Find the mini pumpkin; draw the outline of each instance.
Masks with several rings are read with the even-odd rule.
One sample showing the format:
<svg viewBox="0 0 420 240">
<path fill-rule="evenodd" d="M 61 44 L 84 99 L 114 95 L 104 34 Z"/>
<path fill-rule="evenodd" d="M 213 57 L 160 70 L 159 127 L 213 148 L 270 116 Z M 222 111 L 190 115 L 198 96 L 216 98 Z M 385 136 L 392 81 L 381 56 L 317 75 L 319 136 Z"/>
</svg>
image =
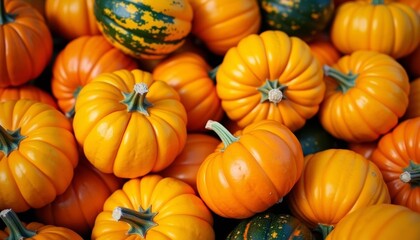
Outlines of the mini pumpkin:
<svg viewBox="0 0 420 240">
<path fill-rule="evenodd" d="M 38 101 L 51 105 L 53 107 L 58 109 L 58 106 L 53 96 L 42 88 L 30 83 L 26 83 L 18 86 L 13 87 L 13 86 L 2 88 L 0 88 L 0 101 L 13 100 L 26 99 Z"/>
</svg>

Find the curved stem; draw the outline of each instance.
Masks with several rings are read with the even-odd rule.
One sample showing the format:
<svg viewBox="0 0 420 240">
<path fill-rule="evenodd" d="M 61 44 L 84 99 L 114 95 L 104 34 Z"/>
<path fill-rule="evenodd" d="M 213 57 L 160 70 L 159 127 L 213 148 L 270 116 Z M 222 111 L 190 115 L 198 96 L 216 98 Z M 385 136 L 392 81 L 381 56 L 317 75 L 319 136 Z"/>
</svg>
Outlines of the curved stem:
<svg viewBox="0 0 420 240">
<path fill-rule="evenodd" d="M 113 218 L 118 221 L 124 221 L 130 225 L 130 229 L 128 234 L 137 234 L 144 238 L 146 237 L 146 232 L 158 224 L 153 221 L 153 219 L 157 213 L 151 212 L 151 206 L 146 211 L 140 207 L 139 212 L 128 208 L 120 207 L 116 207 L 113 212 L 112 215 Z"/>
<path fill-rule="evenodd" d="M 129 93 L 123 93 L 123 94 L 125 98 L 121 102 L 127 105 L 127 109 L 129 112 L 136 111 L 137 111 L 145 115 L 145 116 L 149 116 L 147 109 L 153 105 L 146 99 L 146 95 L 149 90 L 147 84 L 143 83 L 135 83 L 133 92 Z"/>
<path fill-rule="evenodd" d="M 347 74 L 345 74 L 336 69 L 333 68 L 327 65 L 323 65 L 324 74 L 325 76 L 329 76 L 336 80 L 338 82 L 340 90 L 344 93 L 354 86 L 355 85 L 355 81 L 358 76 L 357 74 L 352 74 L 351 72 Z"/>
<path fill-rule="evenodd" d="M 7 23 L 12 22 L 14 21 L 14 17 L 6 12 L 4 0 L 0 0 L 0 25 L 6 24 Z"/>
<path fill-rule="evenodd" d="M 65 114 L 67 118 L 73 118 L 75 113 L 75 104 L 73 104 L 72 108 L 67 112 Z M 77 99 L 78 95 L 79 95 L 80 91 L 82 88 L 82 86 L 78 86 L 73 93 L 73 95 L 72 93 L 74 99 Z"/>
<path fill-rule="evenodd" d="M 319 224 L 318 225 L 315 229 L 315 231 L 317 231 L 321 233 L 322 235 L 322 239 L 326 239 L 327 237 L 331 232 L 334 228 L 335 227 L 331 225 Z"/>
<path fill-rule="evenodd" d="M 408 167 L 404 169 L 404 171 L 400 176 L 400 180 L 405 183 L 408 183 L 414 187 L 420 187 L 420 164 L 418 164 L 411 160 Z"/>
<path fill-rule="evenodd" d="M 20 129 L 18 129 L 14 131 L 7 130 L 3 127 L 0 124 L 0 151 L 5 152 L 3 153 L 7 156 L 13 151 L 19 147 L 19 143 L 26 137 L 20 134 Z"/>
<path fill-rule="evenodd" d="M 34 231 L 29 230 L 25 228 L 15 212 L 11 209 L 5 209 L 0 212 L 0 217 L 8 228 L 9 228 L 10 232 L 9 236 L 5 239 L 8 240 L 18 240 L 23 239 L 30 238 L 36 235 L 36 232 Z"/>
<path fill-rule="evenodd" d="M 211 120 L 208 120 L 205 127 L 207 129 L 212 130 L 217 134 L 224 144 L 224 146 L 223 150 L 227 148 L 230 144 L 239 140 L 239 138 L 234 136 L 221 124 L 219 122 Z"/>
</svg>

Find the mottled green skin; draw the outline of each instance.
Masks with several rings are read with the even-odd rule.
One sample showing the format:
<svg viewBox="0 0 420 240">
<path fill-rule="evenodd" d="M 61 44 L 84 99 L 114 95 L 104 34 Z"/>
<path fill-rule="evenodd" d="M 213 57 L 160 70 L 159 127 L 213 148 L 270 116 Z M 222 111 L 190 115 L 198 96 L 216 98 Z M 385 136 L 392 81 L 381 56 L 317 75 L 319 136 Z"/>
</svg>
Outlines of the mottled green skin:
<svg viewBox="0 0 420 240">
<path fill-rule="evenodd" d="M 331 20 L 335 9 L 333 0 L 259 0 L 263 22 L 263 30 L 279 30 L 283 31 L 289 35 L 298 37 L 306 41 L 310 41 L 318 33 L 322 31 L 327 27 Z"/>
<path fill-rule="evenodd" d="M 110 42 L 119 44 L 126 49 L 120 49 L 136 58 L 142 58 L 142 56 L 149 56 L 155 59 L 163 58 L 172 51 L 167 49 L 175 49 L 182 45 L 185 40 L 186 36 L 178 39 L 172 40 L 167 39 L 172 33 L 173 30 L 169 26 L 174 24 L 174 18 L 163 13 L 155 11 L 152 7 L 139 2 L 120 0 L 95 0 L 94 9 L 94 14 L 99 24 L 99 28 L 104 35 Z M 145 14 L 149 14 L 157 21 L 161 21 L 165 23 L 163 26 L 153 26 L 147 29 L 128 28 L 119 24 L 117 20 L 124 23 L 131 21 L 137 22 L 138 26 L 148 24 L 141 18 Z M 119 3 L 134 4 L 138 10 L 134 13 L 129 13 L 125 6 L 123 6 Z M 109 13 L 104 10 L 108 8 L 116 18 L 116 20 L 110 17 Z M 154 48 L 151 44 L 163 46 L 161 49 Z M 134 37 L 142 38 L 144 42 L 137 41 Z"/>
<path fill-rule="evenodd" d="M 229 234 L 225 240 L 288 240 L 286 239 L 295 240 L 311 240 L 315 238 L 311 231 L 296 218 L 290 215 L 286 214 L 264 213 L 255 215 L 253 218 L 246 219 L 239 223 Z"/>
</svg>

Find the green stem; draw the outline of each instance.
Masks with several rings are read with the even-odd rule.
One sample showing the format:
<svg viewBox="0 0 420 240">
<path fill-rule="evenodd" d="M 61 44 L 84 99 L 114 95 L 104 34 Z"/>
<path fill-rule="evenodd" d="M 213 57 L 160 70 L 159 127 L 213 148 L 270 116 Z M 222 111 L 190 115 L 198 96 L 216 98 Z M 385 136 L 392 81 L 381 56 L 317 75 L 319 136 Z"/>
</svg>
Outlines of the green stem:
<svg viewBox="0 0 420 240">
<path fill-rule="evenodd" d="M 11 209 L 5 209 L 0 212 L 0 217 L 3 221 L 8 229 L 10 230 L 10 234 L 9 235 L 5 240 L 19 240 L 23 239 L 30 238 L 36 235 L 36 232 L 34 231 L 29 230 L 25 228 L 15 212 Z"/>
<path fill-rule="evenodd" d="M 210 120 L 208 120 L 205 127 L 206 129 L 213 130 L 219 137 L 222 141 L 224 145 L 224 148 L 221 150 L 223 151 L 231 144 L 239 140 L 239 138 L 232 135 L 223 125 L 216 121 Z"/>
<path fill-rule="evenodd" d="M 71 109 L 67 112 L 65 114 L 67 118 L 73 118 L 75 113 L 75 104 L 74 104 Z M 76 99 L 77 99 L 78 95 L 79 95 L 80 91 L 82 88 L 82 86 L 78 86 L 73 93 L 73 98 Z"/>
<path fill-rule="evenodd" d="M 323 65 L 324 75 L 329 76 L 336 80 L 338 82 L 340 90 L 344 93 L 355 86 L 355 81 L 358 76 L 357 74 L 352 74 L 351 72 L 347 74 L 345 74 L 336 69 L 333 68 L 327 65 Z"/>
<path fill-rule="evenodd" d="M 331 225 L 319 224 L 318 225 L 315 229 L 315 231 L 320 232 L 322 235 L 322 239 L 326 239 L 327 237 L 331 232 L 334 228 L 335 227 Z"/>
<path fill-rule="evenodd" d="M 285 85 L 280 84 L 279 81 L 275 80 L 271 80 L 267 79 L 264 85 L 258 88 L 258 89 L 261 93 L 262 94 L 260 102 L 264 102 L 268 100 L 268 101 L 277 105 L 281 100 L 286 99 L 285 93 L 284 92 L 287 88 L 287 86 Z"/>
<path fill-rule="evenodd" d="M 384 4 L 384 0 L 371 0 L 371 4 L 374 5 L 383 5 Z"/>
<path fill-rule="evenodd" d="M 18 129 L 14 131 L 7 130 L 3 127 L 0 124 L 0 151 L 5 152 L 3 153 L 7 156 L 13 151 L 19 147 L 19 143 L 26 137 L 20 134 L 20 129 Z"/>
<path fill-rule="evenodd" d="M 220 66 L 221 65 L 219 65 L 215 67 L 208 72 L 208 76 L 212 79 L 215 84 L 216 84 L 216 78 L 217 72 Z"/>
<path fill-rule="evenodd" d="M 415 163 L 414 161 L 410 160 L 409 166 L 406 168 L 404 168 L 404 172 L 400 175 L 400 180 L 405 183 L 409 183 L 412 187 L 420 187 L 420 164 Z"/>
<path fill-rule="evenodd" d="M 129 112 L 136 111 L 137 111 L 145 115 L 145 116 L 149 116 L 147 109 L 153 105 L 151 103 L 147 101 L 146 96 L 146 95 L 149 90 L 147 84 L 143 83 L 135 83 L 133 92 L 129 93 L 123 93 L 124 97 L 125 97 L 123 101 L 120 101 L 123 103 L 127 105 L 127 109 Z"/>
<path fill-rule="evenodd" d="M 121 207 L 116 207 L 114 210 L 112 215 L 115 220 L 120 221 L 124 221 L 130 225 L 130 229 L 127 234 L 138 234 L 143 238 L 147 237 L 146 236 L 147 231 L 157 225 L 153 220 L 157 213 L 151 212 L 151 206 L 146 211 L 140 207 L 139 212 L 132 209 Z"/>
<path fill-rule="evenodd" d="M 12 22 L 14 21 L 14 17 L 6 12 L 4 0 L 0 0 L 0 25 L 6 24 L 7 23 Z"/>
</svg>

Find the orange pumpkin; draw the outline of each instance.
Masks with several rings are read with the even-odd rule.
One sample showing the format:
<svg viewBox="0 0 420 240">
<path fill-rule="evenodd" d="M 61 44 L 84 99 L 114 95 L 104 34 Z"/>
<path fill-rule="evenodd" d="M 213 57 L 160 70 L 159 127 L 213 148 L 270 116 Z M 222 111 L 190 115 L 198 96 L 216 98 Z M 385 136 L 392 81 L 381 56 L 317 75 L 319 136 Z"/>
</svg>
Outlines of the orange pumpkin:
<svg viewBox="0 0 420 240">
<path fill-rule="evenodd" d="M 176 90 L 163 81 L 153 80 L 150 73 L 136 69 L 131 71 L 123 69 L 108 73 L 101 74 L 84 86 L 77 97 L 73 125 L 76 138 L 83 149 L 87 159 L 99 170 L 106 173 L 114 173 L 117 177 L 126 178 L 133 178 L 145 175 L 151 172 L 161 171 L 172 163 L 185 145 L 187 133 L 186 127 L 187 121 L 187 115 L 184 107 Z"/>
<path fill-rule="evenodd" d="M 74 169 L 78 162 L 78 152 L 70 121 L 59 111 L 47 104 L 31 100 L 22 99 L 0 102 L 0 177 L 0 209 L 11 208 L 17 212 L 23 212 L 32 208 L 40 208 L 50 203 L 69 186 L 74 174 Z"/>
<path fill-rule="evenodd" d="M 338 61 L 338 60 L 341 56 L 341 54 L 332 43 L 328 37 L 320 35 L 313 39 L 314 40 L 308 43 L 312 53 L 319 61 L 322 67 L 324 64 L 331 65 Z"/>
<path fill-rule="evenodd" d="M 361 143 L 352 142 L 348 143 L 348 149 L 360 154 L 366 158 L 366 159 L 370 159 L 374 150 L 376 149 L 377 145 L 377 141 L 373 141 L 369 142 L 359 142 Z"/>
<path fill-rule="evenodd" d="M 176 158 L 173 163 L 158 174 L 164 177 L 173 177 L 182 180 L 190 185 L 197 191 L 196 182 L 196 178 L 197 172 L 201 164 L 208 155 L 213 152 L 220 143 L 218 139 L 210 135 L 202 133 L 189 133 L 187 137 L 185 146 L 180 154 Z"/>
<path fill-rule="evenodd" d="M 111 45 L 103 36 L 83 36 L 75 39 L 66 44 L 65 48 L 60 51 L 54 62 L 52 70 L 51 88 L 53 94 L 57 100 L 59 108 L 65 113 L 67 117 L 74 117 L 74 107 L 76 99 L 80 89 L 101 73 L 124 69 L 131 70 L 137 68 L 136 61 Z"/>
<path fill-rule="evenodd" d="M 72 240 L 83 240 L 83 238 L 75 232 L 70 229 L 63 227 L 51 225 L 45 225 L 41 223 L 36 222 L 32 222 L 28 224 L 22 223 L 15 212 L 11 209 L 5 209 L 0 212 L 0 217 L 6 225 L 6 229 L 4 232 L 0 231 L 0 237 L 3 239 L 15 239 L 36 240 L 49 239 Z"/>
<path fill-rule="evenodd" d="M 67 40 L 72 40 L 78 37 L 88 35 L 97 35 L 101 34 L 97 25 L 93 10 L 95 0 L 45 0 L 45 14 L 48 25 L 54 34 Z"/>
<path fill-rule="evenodd" d="M 210 120 L 206 127 L 215 131 L 222 141 L 215 151 L 204 160 L 197 173 L 197 187 L 200 197 L 212 211 L 222 217 L 240 219 L 251 217 L 255 214 L 266 210 L 282 200 L 289 192 L 301 175 L 303 166 L 303 153 L 299 142 L 295 135 L 285 125 L 273 120 L 263 120 L 250 124 L 242 130 L 233 135 L 220 123 Z"/>
<path fill-rule="evenodd" d="M 42 15 L 31 5 L 23 0 L 0 0 L 0 87 L 17 86 L 33 80 L 41 74 L 49 62 L 52 56 L 53 45 L 51 33 Z"/>
<path fill-rule="evenodd" d="M 192 34 L 201 40 L 212 53 L 219 55 L 223 55 L 232 47 L 236 46 L 239 41 L 248 35 L 259 33 L 261 21 L 261 16 L 257 0 L 232 0 L 228 1 L 222 0 L 190 0 L 193 10 L 194 17 L 192 24 Z"/>
<path fill-rule="evenodd" d="M 65 192 L 57 196 L 55 200 L 46 206 L 34 210 L 35 215 L 38 220 L 45 224 L 60 226 L 68 228 L 82 235 L 89 234 L 94 224 L 95 218 L 102 210 L 103 205 L 106 199 L 116 190 L 122 186 L 123 180 L 114 176 L 113 174 L 104 174 L 92 166 L 81 153 L 79 163 L 74 172 L 74 176 L 70 185 Z"/>
<path fill-rule="evenodd" d="M 410 82 L 409 102 L 408 105 L 406 112 L 404 116 L 404 119 L 412 118 L 416 117 L 420 117 L 420 77 L 418 77 Z"/>
<path fill-rule="evenodd" d="M 166 59 L 155 67 L 153 71 L 153 79 L 164 81 L 174 88 L 180 95 L 182 104 L 183 104 L 187 112 L 188 121 L 187 122 L 187 130 L 190 132 L 202 132 L 206 130 L 205 127 L 207 120 L 212 119 L 217 121 L 221 120 L 223 113 L 220 99 L 217 94 L 215 84 L 210 75 L 211 68 L 204 58 L 196 53 L 188 52 L 184 52 L 172 56 Z"/>
<path fill-rule="evenodd" d="M 359 154 L 347 149 L 328 149 L 312 154 L 306 155 L 304 169 L 301 177 L 288 196 L 288 201 L 292 214 L 301 220 L 313 229 L 318 228 L 324 229 L 324 238 L 328 232 L 334 226 L 344 217 L 348 214 L 358 209 L 375 204 L 386 203 L 390 203 L 390 196 L 386 185 L 380 170 L 376 165 Z"/>
<path fill-rule="evenodd" d="M 29 3 L 34 7 L 35 7 L 35 9 L 39 11 L 44 18 L 45 16 L 45 1 L 47 0 L 23 0 Z"/>
<path fill-rule="evenodd" d="M 47 92 L 43 89 L 35 85 L 28 83 L 14 87 L 10 87 L 0 88 L 0 101 L 13 100 L 26 99 L 39 101 L 50 105 L 55 108 L 58 108 L 56 101 L 51 95 L 51 94 Z"/>
<path fill-rule="evenodd" d="M 371 161 L 377 165 L 381 171 L 387 184 L 392 199 L 392 203 L 403 205 L 415 211 L 420 213 L 420 146 L 418 141 L 420 138 L 420 117 L 408 119 L 402 122 L 390 132 L 385 135 L 379 140 L 378 145 L 372 154 Z"/>
<path fill-rule="evenodd" d="M 324 71 L 327 90 L 324 101 L 322 102 L 319 113 L 320 121 L 324 128 L 335 137 L 350 142 L 365 142 L 374 141 L 394 127 L 405 112 L 408 106 L 409 84 L 409 80 L 405 69 L 393 58 L 385 54 L 373 51 L 364 51 L 360 50 L 348 55 L 342 57 L 331 67 L 325 66 Z"/>
<path fill-rule="evenodd" d="M 302 40 L 296 37 L 290 37 L 280 31 L 265 31 L 259 35 L 253 34 L 242 39 L 237 46 L 229 49 L 218 68 L 216 76 L 216 90 L 222 102 L 222 107 L 229 118 L 237 123 L 240 128 L 244 127 L 253 122 L 265 119 L 275 120 L 286 125 L 293 131 L 302 127 L 308 119 L 312 117 L 318 112 L 319 106 L 324 97 L 325 85 L 323 78 L 323 72 L 319 62 L 312 53 L 308 45 Z"/>
<path fill-rule="evenodd" d="M 418 240 L 420 235 L 420 214 L 417 213 L 405 207 L 392 204 L 378 204 L 360 209 L 359 209 L 347 215 L 338 223 L 333 231 L 327 236 L 326 240 L 341 240 L 364 239 L 370 239 L 393 240 L 397 239 L 412 240 Z"/>
<path fill-rule="evenodd" d="M 331 39 L 333 43 L 339 51 L 345 54 L 350 54 L 355 51 L 360 50 L 368 50 L 377 51 L 391 56 L 396 59 L 406 56 L 415 50 L 420 40 L 420 19 L 413 8 L 405 4 L 394 1 L 387 3 L 382 0 L 373 0 L 371 1 L 349 1 L 344 3 L 336 10 L 330 31 Z"/>
<path fill-rule="evenodd" d="M 127 181 L 121 189 L 116 191 L 108 198 L 104 204 L 103 210 L 97 217 L 92 232 L 91 239 L 111 240 L 140 239 L 148 240 L 165 239 L 202 240 L 211 240 L 215 239 L 215 234 L 213 228 L 213 218 L 211 213 L 199 197 L 195 193 L 191 186 L 178 179 L 169 177 L 165 178 L 157 175 L 147 175 L 140 179 L 136 178 Z"/>
</svg>

